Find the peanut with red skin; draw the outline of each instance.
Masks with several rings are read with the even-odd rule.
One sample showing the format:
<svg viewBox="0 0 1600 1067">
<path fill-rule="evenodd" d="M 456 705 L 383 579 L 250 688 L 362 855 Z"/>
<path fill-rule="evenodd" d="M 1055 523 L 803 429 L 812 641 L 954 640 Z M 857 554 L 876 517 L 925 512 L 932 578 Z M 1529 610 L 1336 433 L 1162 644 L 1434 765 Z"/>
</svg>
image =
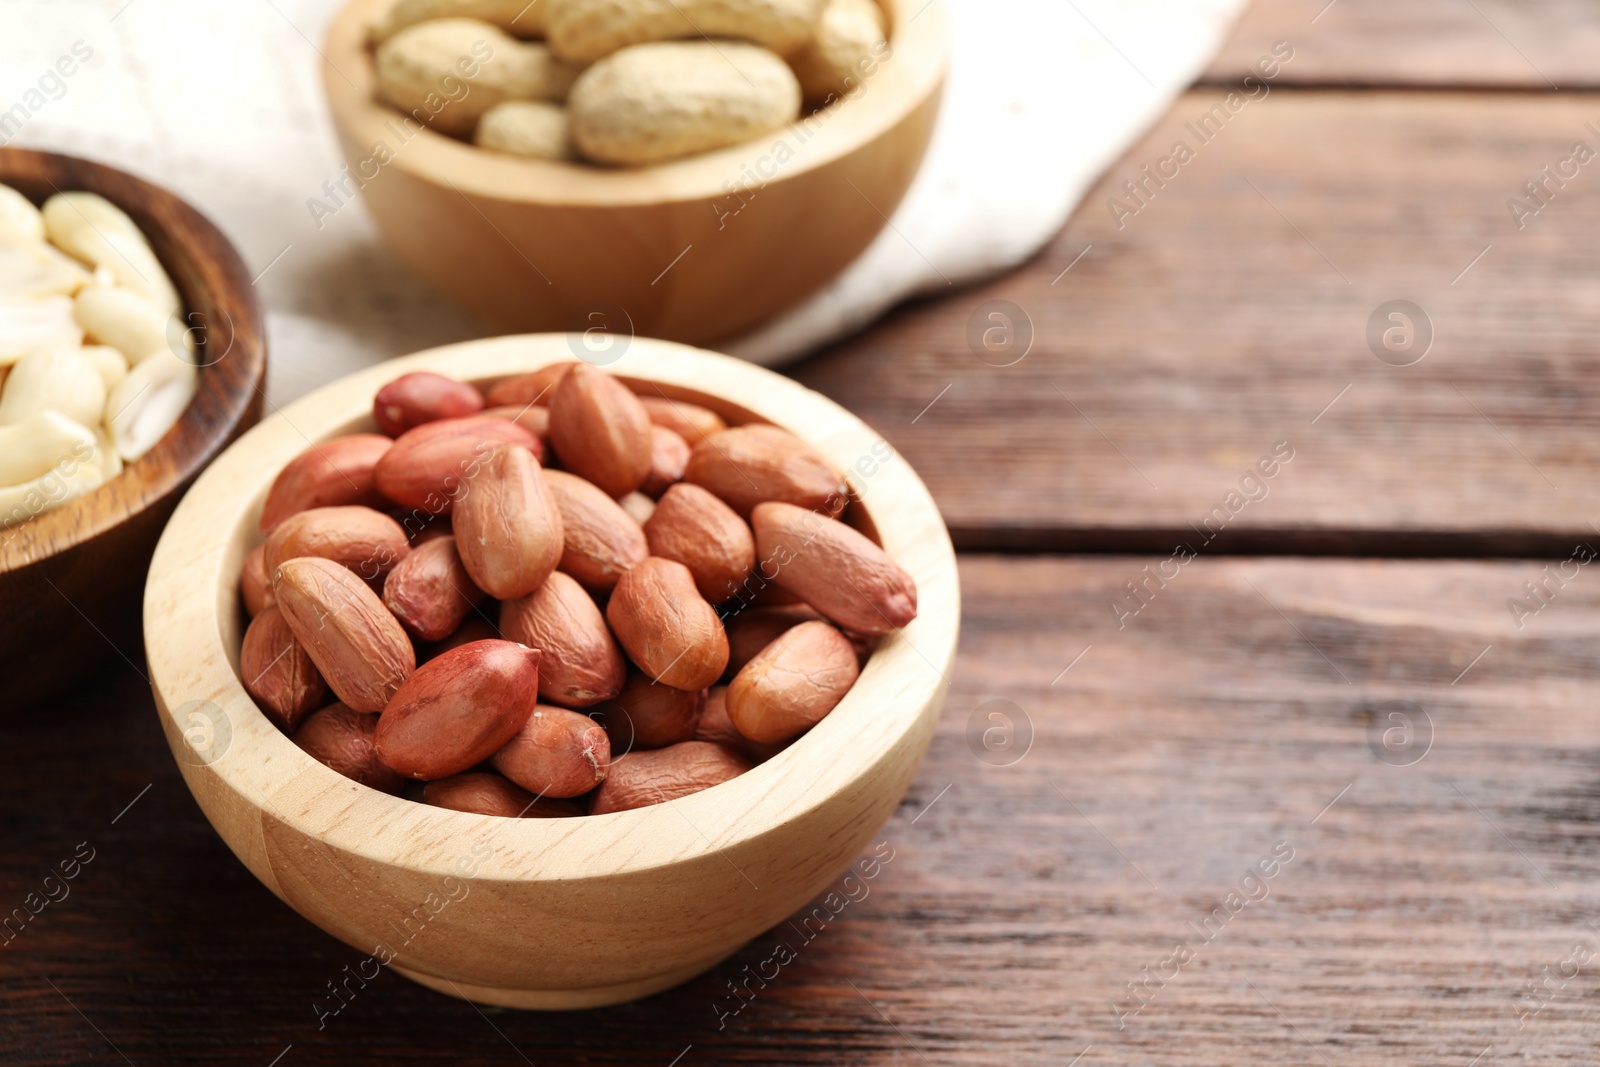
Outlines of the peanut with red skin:
<svg viewBox="0 0 1600 1067">
<path fill-rule="evenodd" d="M 377 756 L 389 767 L 407 777 L 428 780 L 444 778 L 467 771 L 504 747 L 523 727 L 536 706 L 539 652 L 508 641 L 488 640 L 462 646 L 429 661 L 415 671 L 395 693 L 380 716 L 375 737 Z"/>
<path fill-rule="evenodd" d="M 538 589 L 524 597 L 501 603 L 500 626 L 503 637 L 542 650 L 538 691 L 545 700 L 571 708 L 586 707 L 612 698 L 622 689 L 628 665 L 611 634 L 600 609 L 574 578 L 557 570 Z"/>
<path fill-rule="evenodd" d="M 561 515 L 532 452 L 518 445 L 499 445 L 487 455 L 471 489 L 458 504 L 453 519 L 458 550 L 467 571 L 478 587 L 499 600 L 511 600 L 535 591 L 556 568 L 562 556 L 564 535 Z"/>
<path fill-rule="evenodd" d="M 644 530 L 650 554 L 682 563 L 689 569 L 702 596 L 714 604 L 733 597 L 756 564 L 754 538 L 746 522 L 716 496 L 697 485 L 682 483 L 671 486 L 660 499 Z"/>
<path fill-rule="evenodd" d="M 849 500 L 843 478 L 830 462 L 812 447 L 786 431 L 770 425 L 752 424 L 732 428 L 711 436 L 693 447 L 683 480 L 702 486 L 723 500 L 743 517 L 748 518 L 755 506 L 767 501 L 781 501 L 836 517 Z"/>
<path fill-rule="evenodd" d="M 292 732 L 306 716 L 327 702 L 327 686 L 308 653 L 295 636 L 281 612 L 275 607 L 268 607 L 255 617 L 248 628 L 241 647 L 240 668 L 245 688 L 265 713 L 284 730 Z"/>
<path fill-rule="evenodd" d="M 803 622 L 780 635 L 739 671 L 728 688 L 726 703 L 729 718 L 740 733 L 754 742 L 769 744 L 791 740 L 827 716 L 852 687 L 860 674 L 854 649 L 848 639 L 826 621 Z"/>
<path fill-rule="evenodd" d="M 480 414 L 466 418 L 438 420 L 415 428 L 401 435 L 374 468 L 374 482 L 387 499 L 405 507 L 423 510 L 433 517 L 449 514 L 460 500 L 469 493 L 486 457 L 500 444 L 519 444 L 531 450 L 536 458 L 543 454 L 543 445 L 536 436 L 510 420 Z"/>
<path fill-rule="evenodd" d="M 290 516 L 276 526 L 265 541 L 263 563 L 270 575 L 288 559 L 308 557 L 329 559 L 347 568 L 375 589 L 381 589 L 386 575 L 410 553 L 410 542 L 401 526 L 387 515 L 365 506 L 341 506 L 308 509 Z"/>
<path fill-rule="evenodd" d="M 786 503 L 768 502 L 755 507 L 752 517 L 759 566 L 782 588 L 805 601 L 837 625 L 863 634 L 878 635 L 905 626 L 917 616 L 917 592 L 913 579 L 874 542 L 843 523 Z"/>
<path fill-rule="evenodd" d="M 642 672 L 635 669 L 630 671 L 620 693 L 594 709 L 605 725 L 615 748 L 631 751 L 658 748 L 693 739 L 706 697 L 706 690 L 681 690 L 655 682 Z"/>
<path fill-rule="evenodd" d="M 572 364 L 554 387 L 551 399 L 550 440 L 565 469 L 588 480 L 614 499 L 640 487 L 649 474 L 651 453 L 650 420 L 636 396 L 615 378 L 584 363 Z"/>
<path fill-rule="evenodd" d="M 374 471 L 378 462 L 395 443 L 386 436 L 362 433 L 347 435 L 313 445 L 285 466 L 275 479 L 263 507 L 258 526 L 264 534 L 290 515 L 316 507 L 355 505 L 381 506 L 383 498 L 375 483 Z"/>
<path fill-rule="evenodd" d="M 404 778 L 383 764 L 376 756 L 373 740 L 378 721 L 378 716 L 355 711 L 340 702 L 311 713 L 292 736 L 295 744 L 314 758 L 343 776 L 385 793 L 398 794 L 404 785 Z"/>
<path fill-rule="evenodd" d="M 275 570 L 273 587 L 278 608 L 334 694 L 355 712 L 380 712 L 416 666 L 414 649 L 409 638 L 375 593 L 352 572 L 331 560 L 310 557 L 287 560 Z"/>
<path fill-rule="evenodd" d="M 564 545 L 559 569 L 569 574 L 589 589 L 606 590 L 613 588 L 622 575 L 650 554 L 643 530 L 617 502 L 584 478 L 562 471 L 546 471 L 543 478 L 554 499 L 561 516 Z"/>
<path fill-rule="evenodd" d="M 453 535 L 430 540 L 418 547 L 390 571 L 384 582 L 383 602 L 409 632 L 423 641 L 440 641 L 454 633 L 475 607 L 486 599 L 486 594 L 473 583 L 460 557 Z"/>
<path fill-rule="evenodd" d="M 417 426 L 443 419 L 469 416 L 480 412 L 485 406 L 484 397 L 472 386 L 438 374 L 424 371 L 405 374 L 381 387 L 374 398 L 374 419 L 385 434 L 396 437 Z"/>
<path fill-rule="evenodd" d="M 583 807 L 571 801 L 537 797 L 497 774 L 482 772 L 467 772 L 427 783 L 423 791 L 423 803 L 467 813 L 514 818 L 555 818 L 584 815 Z"/>
<path fill-rule="evenodd" d="M 610 742 L 605 730 L 586 714 L 540 703 L 520 731 L 502 748 L 491 757 L 491 764 L 511 781 L 539 795 L 555 798 L 570 798 L 587 794 L 604 780 L 610 767 Z"/>
<path fill-rule="evenodd" d="M 652 556 L 631 569 L 618 583 L 606 608 L 606 619 L 630 658 L 651 678 L 675 688 L 696 690 L 716 682 L 725 668 L 728 656 L 727 639 L 714 608 L 701 597 L 686 566 Z"/>
<path fill-rule="evenodd" d="M 687 741 L 660 749 L 630 753 L 628 758 L 616 763 L 595 794 L 589 811 L 593 815 L 601 815 L 663 803 L 696 793 L 736 777 L 751 768 L 750 762 L 730 747 L 699 741 Z"/>
</svg>

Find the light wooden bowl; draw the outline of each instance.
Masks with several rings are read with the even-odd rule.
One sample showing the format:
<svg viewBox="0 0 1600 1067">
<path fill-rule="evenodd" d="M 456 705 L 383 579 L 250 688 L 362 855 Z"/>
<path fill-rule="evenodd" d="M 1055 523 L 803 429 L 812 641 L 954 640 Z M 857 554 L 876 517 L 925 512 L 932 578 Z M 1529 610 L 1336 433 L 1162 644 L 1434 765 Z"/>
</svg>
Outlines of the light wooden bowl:
<svg viewBox="0 0 1600 1067">
<path fill-rule="evenodd" d="M 818 290 L 858 256 L 886 224 L 919 169 L 937 112 L 947 58 L 943 0 L 882 0 L 891 20 L 891 54 L 856 96 L 825 112 L 826 117 L 738 146 L 645 169 L 618 169 L 508 157 L 423 129 L 400 144 L 400 113 L 376 101 L 365 27 L 392 0 L 354 0 L 335 17 L 325 42 L 324 85 L 350 172 L 365 180 L 362 194 L 385 239 L 419 275 L 505 332 L 585 329 L 599 324 L 609 330 L 702 344 L 735 336 Z M 394 154 L 382 167 L 369 162 L 381 143 Z M 781 141 L 794 155 L 779 163 Z"/>
<path fill-rule="evenodd" d="M 74 157 L 14 148 L 0 148 L 0 180 L 40 204 L 56 191 L 77 190 L 99 193 L 126 211 L 142 229 L 180 293 L 203 362 L 198 392 L 179 422 L 153 448 L 114 479 L 83 496 L 0 533 L 0 675 L 7 678 L 7 706 L 24 707 L 84 679 L 96 663 L 113 655 L 119 641 L 126 655 L 136 657 L 138 606 L 144 573 L 160 532 L 184 488 L 205 464 L 260 416 L 266 359 L 263 322 L 248 270 L 226 238 L 204 217 L 167 191 L 113 168 Z"/>
<path fill-rule="evenodd" d="M 734 422 L 769 420 L 809 439 L 860 485 L 859 520 L 912 575 L 919 586 L 920 617 L 882 641 L 844 701 L 807 735 L 773 759 L 731 782 L 662 806 L 570 820 L 512 820 L 429 808 L 358 785 L 308 757 L 259 712 L 236 675 L 242 627 L 235 591 L 243 557 L 256 544 L 259 509 L 276 472 L 314 440 L 371 428 L 371 399 L 380 385 L 404 372 L 426 369 L 474 382 L 525 372 L 572 356 L 564 335 L 533 335 L 465 343 L 395 360 L 334 383 L 265 421 L 213 463 L 179 507 L 154 555 L 145 601 L 150 672 L 162 725 L 192 792 L 215 829 L 265 886 L 319 927 L 432 989 L 482 1002 L 525 1008 L 576 1008 L 620 1002 L 670 987 L 706 970 L 813 898 L 852 861 L 897 805 L 929 741 L 944 695 L 958 631 L 959 597 L 953 549 L 936 508 L 918 477 L 898 455 L 873 469 L 874 432 L 834 403 L 780 376 L 734 359 L 666 342 L 637 339 L 609 370 L 673 397 L 704 403 Z M 464 878 L 456 865 L 477 858 L 477 871 Z"/>
</svg>

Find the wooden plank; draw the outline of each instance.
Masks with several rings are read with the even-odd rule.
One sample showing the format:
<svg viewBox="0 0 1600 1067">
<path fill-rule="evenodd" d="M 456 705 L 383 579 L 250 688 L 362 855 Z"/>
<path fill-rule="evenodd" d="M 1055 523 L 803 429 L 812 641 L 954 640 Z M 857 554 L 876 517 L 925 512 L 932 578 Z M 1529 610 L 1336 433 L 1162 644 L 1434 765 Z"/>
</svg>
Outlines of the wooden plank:
<svg viewBox="0 0 1600 1067">
<path fill-rule="evenodd" d="M 1521 187 L 1569 157 L 1578 139 L 1600 152 L 1600 109 L 1586 96 L 1279 91 L 1243 107 L 1203 139 L 1194 132 L 1223 94 L 1193 91 L 1094 188 L 1060 235 L 1037 259 L 1002 280 L 904 309 L 873 329 L 797 369 L 797 376 L 859 412 L 911 460 L 930 485 L 961 545 L 1159 550 L 1224 528 L 1213 547 L 1247 551 L 1559 553 L 1600 518 L 1596 405 L 1594 241 L 1600 232 L 1600 165 L 1577 166 L 1561 188 L 1548 181 L 1543 207 Z M 1422 306 L 1433 330 L 1431 349 L 1417 364 L 1368 343 L 1369 321 L 1391 326 L 1379 307 L 1402 298 Z M 1031 321 L 1032 350 L 1012 366 L 990 366 L 976 343 L 1001 300 Z M 1248 474 L 1281 441 L 1295 454 L 1262 489 Z M 1164 164 L 1180 141 L 1190 146 L 1190 162 Z M 1142 167 L 1177 172 L 1158 187 Z M 1123 187 L 1134 178 L 1148 183 L 1137 201 Z M 1518 220 L 1507 205 L 1512 197 L 1529 206 Z"/>
<path fill-rule="evenodd" d="M 0 953 L 0 1061 L 18 1065 L 82 1062 L 338 1064 L 356 1056 L 382 1063 L 814 1064 L 1080 1064 L 1413 1063 L 1592 1063 L 1600 944 L 1593 911 L 1600 756 L 1600 582 L 1583 568 L 1519 629 L 1505 602 L 1542 573 L 1530 563 L 1195 559 L 1120 628 L 1107 604 L 1157 559 L 1056 560 L 967 557 L 967 625 L 948 707 L 912 792 L 880 836 L 894 858 L 849 890 L 857 897 L 806 939 L 782 925 L 704 978 L 640 1004 L 563 1016 L 482 1011 L 381 973 L 319 1028 L 316 1009 L 363 956 L 308 926 L 255 882 L 205 825 L 170 761 L 139 679 L 129 671 L 104 694 L 8 724 L 11 780 L 0 797 L 2 907 L 20 906 L 86 840 L 95 857 Z M 1031 723 L 1032 745 L 1018 761 L 981 744 L 991 700 L 1012 701 L 1012 724 Z M 795 942 L 795 956 L 733 1014 L 728 984 L 760 969 L 779 941 Z M 1380 761 L 1390 702 L 1412 701 L 1413 732 Z M 1127 986 L 1159 971 L 1137 1015 Z M 1518 998 L 1551 969 L 1548 1004 Z M 1245 877 L 1278 850 L 1272 878 Z M 1594 960 L 1568 963 L 1577 944 L 1596 946 Z M 1194 958 L 1162 968 L 1181 942 Z M 1261 898 L 1230 911 L 1230 891 Z"/>
<path fill-rule="evenodd" d="M 1473 0 L 1445 3 L 1423 0 L 1254 0 L 1203 77 L 1209 82 L 1236 83 L 1252 71 L 1258 58 L 1277 40 L 1291 41 L 1297 54 L 1279 77 L 1284 84 L 1505 88 L 1545 90 L 1593 88 L 1600 80 L 1593 58 L 1600 46 L 1600 10 L 1585 0 Z"/>
</svg>

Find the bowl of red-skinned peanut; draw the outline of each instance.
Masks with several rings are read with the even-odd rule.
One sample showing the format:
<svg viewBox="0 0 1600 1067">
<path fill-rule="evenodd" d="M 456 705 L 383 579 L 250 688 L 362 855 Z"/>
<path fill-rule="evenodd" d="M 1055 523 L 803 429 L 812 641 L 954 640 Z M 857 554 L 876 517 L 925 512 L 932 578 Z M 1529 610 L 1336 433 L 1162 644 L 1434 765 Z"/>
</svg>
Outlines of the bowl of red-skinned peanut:
<svg viewBox="0 0 1600 1067">
<path fill-rule="evenodd" d="M 158 547 L 146 591 L 146 642 L 163 727 L 191 790 L 215 828 L 262 882 L 314 923 L 417 981 L 456 996 L 513 1007 L 564 1008 L 614 1003 L 669 987 L 705 970 L 807 902 L 854 860 L 899 802 L 928 742 L 944 695 L 960 616 L 954 557 L 937 511 L 921 482 L 887 442 L 833 403 L 776 374 L 710 352 L 637 338 L 606 367 L 573 359 L 567 335 L 527 335 L 435 349 L 339 381 L 288 408 L 227 450 L 184 500 Z"/>
</svg>

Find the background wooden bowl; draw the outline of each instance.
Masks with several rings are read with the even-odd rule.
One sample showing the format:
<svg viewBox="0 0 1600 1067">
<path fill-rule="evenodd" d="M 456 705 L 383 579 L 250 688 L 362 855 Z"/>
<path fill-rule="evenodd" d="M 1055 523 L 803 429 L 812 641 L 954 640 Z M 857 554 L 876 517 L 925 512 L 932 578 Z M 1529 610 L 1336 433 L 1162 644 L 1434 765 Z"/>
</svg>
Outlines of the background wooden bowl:
<svg viewBox="0 0 1600 1067">
<path fill-rule="evenodd" d="M 168 192 L 118 170 L 79 158 L 15 148 L 0 148 L 0 180 L 40 203 L 57 191 L 80 190 L 101 194 L 127 212 L 143 231 L 179 291 L 203 366 L 197 394 L 173 430 L 118 477 L 79 498 L 0 533 L 0 675 L 8 679 L 8 706 L 25 706 L 83 679 L 93 664 L 116 651 L 137 659 L 136 630 L 141 589 L 148 561 L 163 527 L 185 486 L 225 445 L 260 418 L 266 357 L 262 317 L 247 269 L 230 243 L 205 217 Z"/>
<path fill-rule="evenodd" d="M 815 292 L 858 256 L 886 224 L 919 168 L 937 112 L 946 59 L 945 15 L 941 0 L 882 0 L 891 20 L 891 57 L 863 83 L 857 97 L 828 110 L 805 135 L 793 127 L 749 143 L 649 168 L 617 169 L 506 157 L 413 125 L 407 135 L 398 112 L 377 102 L 365 28 L 392 0 L 353 0 L 335 18 L 325 43 L 324 83 L 343 151 L 382 234 L 403 260 L 433 285 L 507 332 L 584 329 L 591 326 L 700 344 L 734 336 Z M 394 153 L 386 164 L 372 163 L 379 144 Z M 780 165 L 780 141 L 795 154 Z"/>
<path fill-rule="evenodd" d="M 433 989 L 484 1002 L 527 1008 L 574 1008 L 619 1002 L 673 986 L 712 966 L 820 892 L 855 858 L 899 802 L 931 737 L 955 649 L 960 600 L 953 551 L 935 506 L 920 480 L 898 456 L 875 462 L 876 433 L 829 400 L 777 375 L 740 361 L 665 342 L 636 340 L 610 370 L 674 397 L 705 403 L 733 421 L 768 420 L 804 436 L 832 458 L 862 489 L 856 510 L 919 585 L 920 616 L 884 640 L 843 702 L 805 737 L 773 759 L 729 783 L 662 806 L 572 820 L 507 820 L 423 806 L 358 785 L 308 757 L 258 711 L 235 674 L 242 626 L 235 590 L 242 560 L 256 542 L 259 509 L 275 473 L 311 441 L 371 427 L 371 399 L 379 385 L 406 371 L 428 369 L 471 381 L 496 378 L 572 357 L 565 336 L 539 335 L 474 342 L 423 352 L 336 382 L 268 419 L 217 460 L 180 505 L 154 555 L 145 603 L 152 682 L 165 735 L 201 808 L 238 857 L 280 898 L 323 929 Z"/>
</svg>

